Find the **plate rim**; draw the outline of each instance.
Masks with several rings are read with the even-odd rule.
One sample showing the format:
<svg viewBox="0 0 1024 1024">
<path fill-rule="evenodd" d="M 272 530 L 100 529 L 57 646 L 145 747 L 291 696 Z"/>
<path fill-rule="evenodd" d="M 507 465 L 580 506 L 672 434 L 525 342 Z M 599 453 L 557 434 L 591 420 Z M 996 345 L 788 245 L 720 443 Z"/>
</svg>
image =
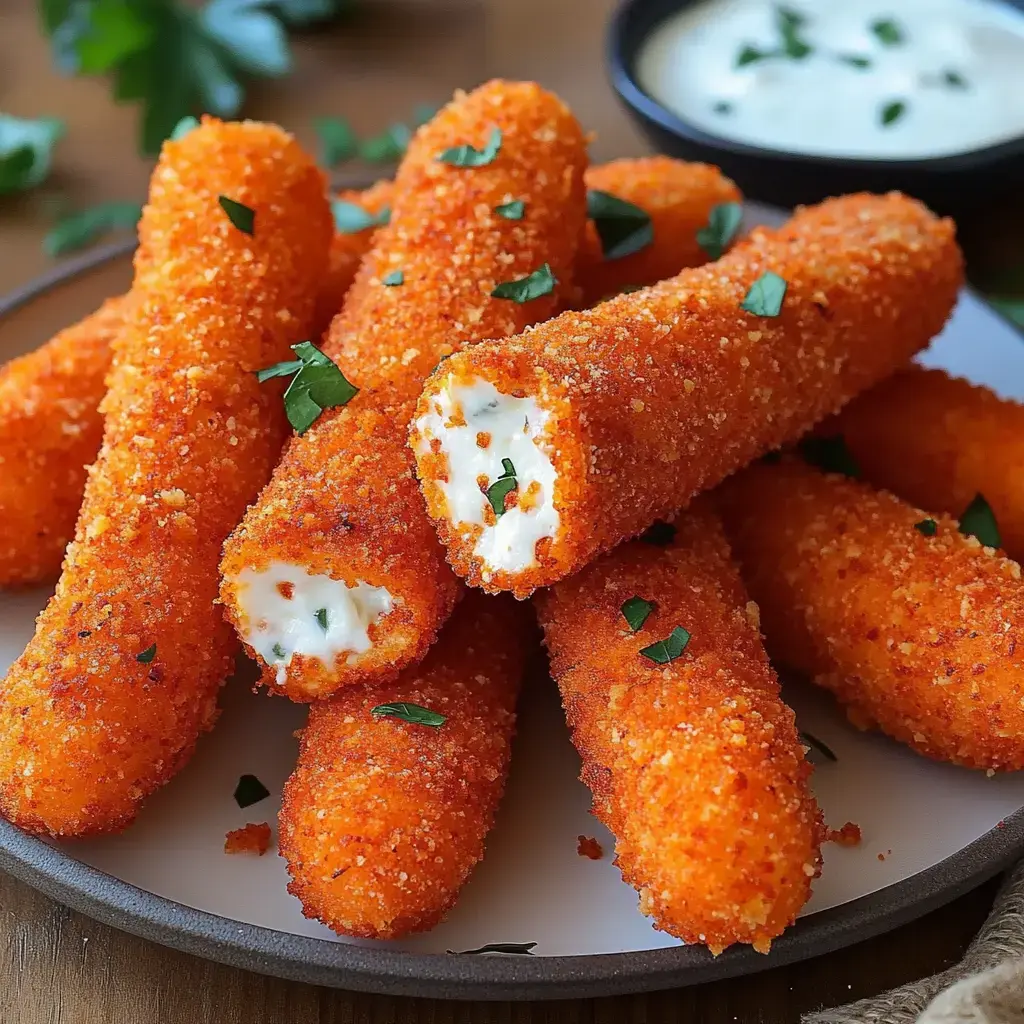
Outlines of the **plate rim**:
<svg viewBox="0 0 1024 1024">
<path fill-rule="evenodd" d="M 563 956 L 466 956 L 414 953 L 377 946 L 358 946 L 249 924 L 184 905 L 135 886 L 76 859 L 69 851 L 28 834 L 0 818 L 0 870 L 91 918 L 147 940 L 229 965 L 300 982 L 393 995 L 456 999 L 516 1000 L 606 996 L 703 983 L 775 968 L 834 951 L 901 926 L 961 896 L 1009 866 L 1024 850 L 1024 810 L 1022 806 L 972 843 L 931 867 L 855 900 L 804 917 L 777 939 L 766 956 L 748 947 L 732 948 L 716 958 L 702 947 L 684 945 L 629 952 Z M 0 319 L 76 277 L 132 253 L 136 239 L 128 237 L 74 257 L 0 298 Z M 995 317 L 1017 327 L 968 286 L 963 291 Z"/>
</svg>

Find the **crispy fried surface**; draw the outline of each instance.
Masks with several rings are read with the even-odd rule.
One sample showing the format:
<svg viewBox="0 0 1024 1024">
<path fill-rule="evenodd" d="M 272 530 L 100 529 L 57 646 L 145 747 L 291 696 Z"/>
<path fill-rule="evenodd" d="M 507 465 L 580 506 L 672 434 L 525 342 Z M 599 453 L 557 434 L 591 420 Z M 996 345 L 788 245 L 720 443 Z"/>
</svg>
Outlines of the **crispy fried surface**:
<svg viewBox="0 0 1024 1024">
<path fill-rule="evenodd" d="M 755 465 L 720 489 L 718 501 L 749 588 L 760 605 L 769 649 L 773 657 L 806 673 L 838 696 L 855 725 L 873 725 L 928 757 L 986 770 L 1024 768 L 1024 644 L 1017 645 L 1020 623 L 1024 622 L 1024 597 L 1018 564 L 960 534 L 954 520 L 936 514 L 937 534 L 928 538 L 913 527 L 928 514 L 857 481 L 822 474 L 793 460 L 779 465 Z"/>
<path fill-rule="evenodd" d="M 293 878 L 288 890 L 300 900 L 305 914 L 343 934 L 372 938 L 392 938 L 433 927 L 449 909 L 481 856 L 504 787 L 515 720 L 514 710 L 527 649 L 533 633 L 526 610 L 506 597 L 499 600 L 473 595 L 464 600 L 421 665 L 408 669 L 394 682 L 347 688 L 330 700 L 313 704 L 302 738 L 298 766 L 286 784 L 279 821 L 280 848 Z M 376 705 L 403 700 L 448 716 L 437 729 L 392 718 L 373 719 L 369 711 Z"/>
<path fill-rule="evenodd" d="M 586 238 L 577 262 L 577 278 L 583 293 L 583 306 L 591 306 L 627 287 L 648 285 L 675 275 L 684 267 L 700 266 L 708 261 L 708 256 L 696 241 L 696 233 L 707 224 L 711 208 L 720 203 L 739 202 L 742 197 L 737 187 L 715 166 L 679 161 L 661 155 L 636 159 L 623 159 L 589 168 L 585 179 L 588 188 L 606 192 L 639 206 L 650 215 L 654 238 L 651 244 L 638 252 L 616 260 L 605 261 L 594 223 L 588 223 Z"/>
<path fill-rule="evenodd" d="M 716 953 L 736 942 L 751 943 L 762 952 L 796 917 L 820 868 L 821 818 L 807 784 L 811 770 L 796 732 L 794 714 L 783 702 L 760 640 L 756 605 L 748 601 L 716 517 L 697 507 L 680 517 L 676 542 L 664 548 L 638 542 L 621 547 L 536 598 L 552 667 L 583 763 L 582 778 L 594 793 L 594 811 L 616 836 L 617 862 L 625 879 L 640 891 L 640 910 L 653 916 L 658 927 L 689 942 L 704 942 Z M 637 652 L 667 635 L 682 625 L 692 636 L 681 658 L 659 667 Z M 657 604 L 639 632 L 632 633 L 619 608 L 634 595 Z"/>
<path fill-rule="evenodd" d="M 283 358 L 311 324 L 316 285 L 325 265 L 331 227 L 321 174 L 295 142 L 278 128 L 252 123 L 224 124 L 208 119 L 177 142 L 167 142 L 153 176 L 136 256 L 136 281 L 146 280 L 137 307 L 115 341 L 115 362 L 104 403 L 105 437 L 88 482 L 78 525 L 55 596 L 39 618 L 35 636 L 8 674 L 0 691 L 0 807 L 6 817 L 30 831 L 68 836 L 116 830 L 130 823 L 145 796 L 169 779 L 190 755 L 199 734 L 214 722 L 216 692 L 231 668 L 237 646 L 215 603 L 220 544 L 268 476 L 284 430 L 280 391 L 258 385 L 253 370 Z M 255 238 L 234 228 L 217 202 L 223 194 L 255 209 Z M 151 661 L 137 660 L 155 644 Z"/>
<path fill-rule="evenodd" d="M 989 389 L 949 375 L 941 370 L 910 366 L 873 388 L 848 406 L 839 417 L 824 424 L 821 429 L 843 434 L 866 479 L 918 506 L 959 516 L 979 491 L 989 501 L 999 525 L 1003 547 L 1016 559 L 1024 558 L 1024 480 L 1016 471 L 1024 462 L 1024 405 L 1000 398 Z"/>
<path fill-rule="evenodd" d="M 940 329 L 954 303 L 963 272 L 951 221 L 937 219 L 918 203 L 898 194 L 871 196 L 862 194 L 832 200 L 800 211 L 779 231 L 758 230 L 715 264 L 688 271 L 648 289 L 618 297 L 585 312 L 569 312 L 505 342 L 477 346 L 446 361 L 427 381 L 416 415 L 423 416 L 442 386 L 483 377 L 504 393 L 535 396 L 548 411 L 559 532 L 538 554 L 537 563 L 520 571 L 492 570 L 484 580 L 481 559 L 472 554 L 480 526 L 450 523 L 445 496 L 438 483 L 447 473 L 447 456 L 433 450 L 417 456 L 417 469 L 430 512 L 454 569 L 472 585 L 524 595 L 577 571 L 597 554 L 664 517 L 762 452 L 795 438 L 828 413 L 903 364 Z M 755 316 L 739 308 L 751 285 L 767 269 L 783 276 L 789 286 L 780 317 Z M 423 441 L 414 429 L 411 445 L 419 452 Z"/>
<path fill-rule="evenodd" d="M 369 627 L 371 648 L 363 654 L 342 653 L 332 665 L 297 655 L 290 660 L 284 685 L 277 685 L 276 670 L 264 664 L 264 682 L 298 701 L 322 697 L 349 683 L 390 678 L 425 654 L 461 590 L 422 508 L 405 439 L 412 408 L 424 377 L 443 356 L 482 337 L 505 335 L 552 314 L 571 287 L 572 267 L 585 219 L 583 176 L 586 150 L 580 129 L 562 102 L 533 84 L 493 82 L 456 99 L 416 135 L 399 170 L 394 189 L 390 223 L 379 230 L 342 311 L 333 324 L 324 348 L 364 390 L 344 408 L 325 413 L 304 436 L 292 440 L 272 480 L 225 547 L 221 596 L 233 624 L 244 638 L 250 626 L 234 581 L 246 567 L 259 571 L 280 560 L 341 580 L 384 586 L 398 599 L 396 609 Z M 496 283 L 525 276 L 547 261 L 561 283 L 553 295 L 522 304 L 489 296 Z M 483 149 L 493 125 L 504 133 L 500 151 L 493 163 L 473 168 L 452 167 L 435 159 L 440 151 L 467 142 Z M 493 207 L 516 197 L 527 201 L 524 219 L 510 222 L 494 214 Z M 402 285 L 386 287 L 380 278 L 399 268 L 405 273 Z"/>
<path fill-rule="evenodd" d="M 57 578 L 68 541 L 73 537 L 88 465 L 94 460 L 102 438 L 102 418 L 97 410 L 103 396 L 111 342 L 120 329 L 130 306 L 128 295 L 106 301 L 97 311 L 62 331 L 37 350 L 7 363 L 0 371 L 0 587 L 41 583 Z"/>
</svg>

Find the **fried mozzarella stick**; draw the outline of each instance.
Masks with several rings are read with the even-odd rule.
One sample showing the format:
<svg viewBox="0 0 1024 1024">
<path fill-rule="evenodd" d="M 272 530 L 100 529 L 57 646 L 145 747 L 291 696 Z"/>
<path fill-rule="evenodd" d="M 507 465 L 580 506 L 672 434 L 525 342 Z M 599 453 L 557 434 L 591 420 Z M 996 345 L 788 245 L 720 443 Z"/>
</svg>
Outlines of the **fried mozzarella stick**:
<svg viewBox="0 0 1024 1024">
<path fill-rule="evenodd" d="M 363 390 L 344 408 L 324 413 L 305 434 L 292 440 L 273 478 L 225 547 L 221 596 L 232 624 L 262 664 L 265 683 L 299 701 L 323 697 L 350 683 L 393 679 L 403 667 L 423 657 L 461 592 L 423 508 L 406 442 L 408 425 L 424 377 L 440 359 L 479 338 L 504 336 L 551 315 L 572 289 L 572 268 L 585 221 L 583 133 L 559 99 L 532 84 L 492 82 L 456 99 L 416 134 L 397 173 L 389 224 L 379 230 L 342 311 L 333 324 L 324 349 Z M 503 298 L 499 286 L 533 276 L 544 285 Z M 515 199 L 525 202 L 522 219 L 502 218 L 494 209 Z M 477 157 L 440 158 L 447 150 L 466 154 L 471 146 Z"/>
<path fill-rule="evenodd" d="M 998 397 L 989 389 L 949 375 L 943 370 L 909 366 L 869 391 L 846 407 L 839 417 L 822 426 L 823 431 L 842 434 L 865 479 L 922 508 L 960 515 L 980 492 L 989 503 L 998 524 L 1003 548 L 1016 559 L 1024 558 L 1024 479 L 1017 474 L 1024 461 L 1024 404 Z"/>
<path fill-rule="evenodd" d="M 216 605 L 219 551 L 224 538 L 268 477 L 285 431 L 280 393 L 258 384 L 253 371 L 288 356 L 289 344 L 305 337 L 311 323 L 317 283 L 325 267 L 331 228 L 322 175 L 291 137 L 276 127 L 249 122 L 225 124 L 207 118 L 201 126 L 164 146 L 140 226 L 135 280 L 146 279 L 137 308 L 118 335 L 106 399 L 104 444 L 90 473 L 78 525 L 55 596 L 38 619 L 35 635 L 0 687 L 0 808 L 8 819 L 29 831 L 68 837 L 117 830 L 131 822 L 143 800 L 187 762 L 199 736 L 216 719 L 216 692 L 232 668 L 237 644 Z"/>
<path fill-rule="evenodd" d="M 582 779 L 594 793 L 594 812 L 616 836 L 617 863 L 625 880 L 639 890 L 641 911 L 652 916 L 657 927 L 688 942 L 703 942 L 716 954 L 733 943 L 749 943 L 762 952 L 795 920 L 820 869 L 821 817 L 808 785 L 810 771 L 791 711 L 781 700 L 779 683 L 760 642 L 757 607 L 746 595 L 717 519 L 700 502 L 678 519 L 676 538 L 665 548 L 638 541 L 623 546 L 537 597 L 541 624 L 574 739 L 583 762 Z"/>
<path fill-rule="evenodd" d="M 475 593 L 461 603 L 424 660 L 389 683 L 348 688 L 330 700 L 314 703 L 302 737 L 298 765 L 285 786 L 280 817 L 280 848 L 292 877 L 288 890 L 301 901 L 304 913 L 345 935 L 384 939 L 432 928 L 447 912 L 484 852 L 484 845 L 504 789 L 515 722 L 515 705 L 534 628 L 527 611 L 507 597 L 496 601 Z M 405 717 L 373 715 L 373 708 L 390 708 Z"/>
<path fill-rule="evenodd" d="M 1024 644 L 1018 636 L 1024 617 L 1024 593 L 1019 565 L 961 532 L 950 517 L 926 514 L 890 494 L 839 476 L 827 476 L 794 460 L 775 465 L 757 464 L 720 488 L 718 503 L 748 587 L 762 609 L 764 631 L 771 656 L 805 673 L 840 698 L 853 722 L 864 729 L 873 725 L 925 756 L 975 768 L 999 770 L 1024 768 Z"/>
<path fill-rule="evenodd" d="M 963 272 L 952 225 L 899 193 L 876 197 L 862 193 L 802 209 L 779 231 L 758 230 L 719 261 L 582 312 L 570 312 L 506 342 L 477 346 L 444 362 L 426 382 L 410 438 L 423 491 L 454 570 L 474 586 L 525 596 L 578 570 L 596 555 L 668 515 L 757 455 L 792 439 L 903 364 L 941 328 L 954 303 Z"/>
</svg>

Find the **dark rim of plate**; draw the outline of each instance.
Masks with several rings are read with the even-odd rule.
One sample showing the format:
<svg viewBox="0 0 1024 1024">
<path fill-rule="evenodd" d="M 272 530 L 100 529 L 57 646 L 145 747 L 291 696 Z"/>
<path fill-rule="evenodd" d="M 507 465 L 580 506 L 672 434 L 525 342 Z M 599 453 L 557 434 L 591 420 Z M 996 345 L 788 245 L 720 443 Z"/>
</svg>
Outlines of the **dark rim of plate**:
<svg viewBox="0 0 1024 1024">
<path fill-rule="evenodd" d="M 773 968 L 828 953 L 908 923 L 967 892 L 1009 866 L 1024 850 L 1024 808 L 1020 808 L 997 826 L 949 858 L 910 877 L 856 900 L 801 918 L 762 955 L 747 947 L 733 948 L 716 958 L 701 946 L 678 946 L 642 951 L 573 956 L 477 955 L 418 954 L 395 950 L 384 945 L 362 946 L 305 936 L 240 922 L 189 907 L 139 888 L 85 864 L 64 849 L 29 835 L 0 818 L 0 869 L 58 901 L 113 927 L 185 952 L 249 970 L 308 983 L 395 995 L 456 999 L 548 999 L 613 995 L 708 982 Z M 0 319 L 73 278 L 133 252 L 135 239 L 125 239 L 71 259 L 0 300 Z"/>
</svg>

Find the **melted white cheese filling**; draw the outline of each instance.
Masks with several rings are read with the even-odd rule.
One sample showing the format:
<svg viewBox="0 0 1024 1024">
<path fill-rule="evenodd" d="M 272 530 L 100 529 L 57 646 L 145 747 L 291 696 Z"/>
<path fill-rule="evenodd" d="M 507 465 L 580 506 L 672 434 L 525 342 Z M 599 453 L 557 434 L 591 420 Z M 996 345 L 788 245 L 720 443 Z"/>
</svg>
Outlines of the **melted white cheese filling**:
<svg viewBox="0 0 1024 1024">
<path fill-rule="evenodd" d="M 432 410 L 417 421 L 424 451 L 429 451 L 431 439 L 439 439 L 449 465 L 447 482 L 437 482 L 448 502 L 448 514 L 453 524 L 467 523 L 484 526 L 473 551 L 489 570 L 519 571 L 536 564 L 536 542 L 556 536 L 560 516 L 554 505 L 555 468 L 544 446 L 543 433 L 550 414 L 532 398 L 518 398 L 500 393 L 491 383 L 478 377 L 470 385 L 454 385 L 450 382 L 434 400 Z M 485 477 L 488 488 L 504 475 L 503 459 L 512 462 L 519 502 L 508 509 L 489 525 L 486 510 L 493 509 L 479 482 Z M 465 425 L 452 425 L 449 421 L 460 412 Z"/>
<path fill-rule="evenodd" d="M 359 582 L 352 586 L 324 575 L 311 575 L 298 565 L 276 561 L 260 573 L 246 567 L 237 579 L 239 605 L 249 623 L 244 639 L 269 665 L 276 666 L 278 685 L 285 683 L 288 667 L 294 654 L 317 658 L 329 667 L 343 653 L 360 654 L 370 649 L 369 626 L 391 611 L 395 602 L 388 589 Z"/>
</svg>

